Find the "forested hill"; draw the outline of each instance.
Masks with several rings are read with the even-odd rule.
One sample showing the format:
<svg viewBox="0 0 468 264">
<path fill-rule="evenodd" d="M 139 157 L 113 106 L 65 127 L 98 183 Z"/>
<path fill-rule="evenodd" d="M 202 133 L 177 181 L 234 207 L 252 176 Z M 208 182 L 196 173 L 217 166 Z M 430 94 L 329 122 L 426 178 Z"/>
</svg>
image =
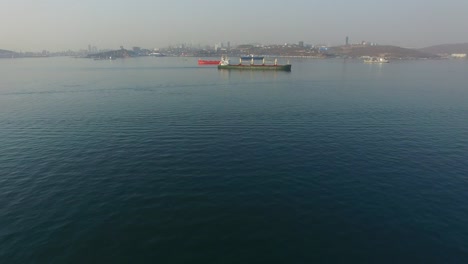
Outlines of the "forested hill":
<svg viewBox="0 0 468 264">
<path fill-rule="evenodd" d="M 419 49 L 420 51 L 427 52 L 434 54 L 446 54 L 463 53 L 467 53 L 468 55 L 468 43 L 460 43 L 456 44 L 445 44 L 432 46 Z"/>
<path fill-rule="evenodd" d="M 434 54 L 418 50 L 399 47 L 398 46 L 382 45 L 377 45 L 373 46 L 369 45 L 349 45 L 347 46 L 340 46 L 331 48 L 330 52 L 340 56 L 357 57 L 368 56 L 381 57 L 394 58 L 409 59 L 414 58 L 418 59 L 425 58 L 437 58 L 438 56 Z"/>
<path fill-rule="evenodd" d="M 0 49 L 0 58 L 8 58 L 17 57 L 18 55 L 18 53 L 8 50 L 6 50 Z"/>
</svg>

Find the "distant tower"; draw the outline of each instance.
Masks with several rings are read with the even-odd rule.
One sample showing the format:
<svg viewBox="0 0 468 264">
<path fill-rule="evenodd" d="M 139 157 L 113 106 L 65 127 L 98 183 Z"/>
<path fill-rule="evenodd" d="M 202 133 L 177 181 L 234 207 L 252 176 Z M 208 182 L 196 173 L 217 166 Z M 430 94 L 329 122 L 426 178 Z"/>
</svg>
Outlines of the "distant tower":
<svg viewBox="0 0 468 264">
<path fill-rule="evenodd" d="M 227 49 L 230 50 L 230 41 L 228 41 L 227 44 Z"/>
<path fill-rule="evenodd" d="M 304 47 L 304 42 L 303 41 L 299 41 L 298 45 L 300 46 L 298 47 Z"/>
<path fill-rule="evenodd" d="M 349 38 L 350 37 L 346 36 L 345 43 L 346 46 L 350 45 L 349 44 Z"/>
</svg>

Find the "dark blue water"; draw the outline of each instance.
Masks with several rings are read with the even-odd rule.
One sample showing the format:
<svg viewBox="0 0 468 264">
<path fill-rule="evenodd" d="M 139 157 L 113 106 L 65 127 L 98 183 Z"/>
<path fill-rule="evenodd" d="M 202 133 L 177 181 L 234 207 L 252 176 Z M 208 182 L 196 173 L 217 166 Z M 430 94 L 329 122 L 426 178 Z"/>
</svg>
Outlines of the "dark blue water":
<svg viewBox="0 0 468 264">
<path fill-rule="evenodd" d="M 0 263 L 468 263 L 468 61 L 462 60 L 392 62 L 385 65 L 366 65 L 359 61 L 325 60 L 295 60 L 291 73 L 218 71 L 214 67 L 196 67 L 196 59 L 166 58 L 148 58 L 108 61 L 97 61 L 67 58 L 0 60 Z"/>
</svg>

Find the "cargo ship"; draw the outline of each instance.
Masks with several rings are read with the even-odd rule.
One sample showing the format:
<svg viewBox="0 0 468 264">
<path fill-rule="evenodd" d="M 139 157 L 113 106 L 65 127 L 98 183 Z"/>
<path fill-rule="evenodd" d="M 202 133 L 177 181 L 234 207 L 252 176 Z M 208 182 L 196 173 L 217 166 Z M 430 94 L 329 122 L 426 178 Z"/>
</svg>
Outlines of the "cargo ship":
<svg viewBox="0 0 468 264">
<path fill-rule="evenodd" d="M 218 65 L 220 62 L 220 60 L 206 60 L 198 59 L 198 65 Z"/>
<path fill-rule="evenodd" d="M 285 71 L 290 72 L 291 70 L 291 64 L 287 64 L 281 65 L 277 63 L 277 59 L 276 58 L 274 64 L 265 64 L 265 60 L 263 58 L 263 63 L 261 64 L 254 64 L 252 58 L 250 64 L 242 64 L 242 56 L 240 59 L 239 64 L 231 64 L 228 58 L 224 56 L 223 56 L 218 67 L 219 70 L 225 70 L 223 69 L 229 70 L 233 69 L 238 70 L 264 70 Z"/>
<path fill-rule="evenodd" d="M 262 60 L 265 58 L 262 56 L 258 56 L 251 54 L 249 55 L 241 56 L 241 59 L 246 60 Z"/>
</svg>

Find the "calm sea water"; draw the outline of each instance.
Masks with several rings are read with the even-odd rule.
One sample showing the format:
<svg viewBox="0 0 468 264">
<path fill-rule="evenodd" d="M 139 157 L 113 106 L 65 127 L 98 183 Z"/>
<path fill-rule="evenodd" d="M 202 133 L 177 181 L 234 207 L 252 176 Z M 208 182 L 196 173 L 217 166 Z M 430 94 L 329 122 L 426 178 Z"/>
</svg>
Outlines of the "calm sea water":
<svg viewBox="0 0 468 264">
<path fill-rule="evenodd" d="M 215 67 L 196 67 L 196 58 L 144 58 L 110 61 L 63 58 L 0 60 L 0 263 L 381 263 L 468 263 L 468 60 L 398 61 L 383 65 L 367 65 L 360 61 L 326 60 L 292 60 L 292 73 L 218 71 Z"/>
</svg>

